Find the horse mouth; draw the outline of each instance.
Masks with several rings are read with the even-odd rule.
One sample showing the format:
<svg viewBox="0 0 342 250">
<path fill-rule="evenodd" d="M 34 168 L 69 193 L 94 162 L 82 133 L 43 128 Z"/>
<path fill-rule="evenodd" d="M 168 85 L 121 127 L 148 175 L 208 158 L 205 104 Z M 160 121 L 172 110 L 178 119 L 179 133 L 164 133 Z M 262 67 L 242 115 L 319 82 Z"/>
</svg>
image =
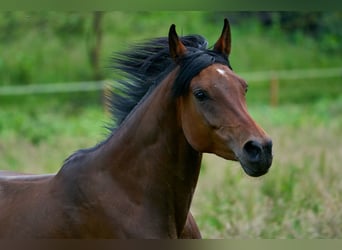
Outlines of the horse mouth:
<svg viewBox="0 0 342 250">
<path fill-rule="evenodd" d="M 248 166 L 244 165 L 240 162 L 240 163 L 242 167 L 242 168 L 246 174 L 252 177 L 259 177 L 266 174 L 267 172 L 268 174 L 269 167 L 267 168 L 258 169 L 252 168 Z"/>
</svg>

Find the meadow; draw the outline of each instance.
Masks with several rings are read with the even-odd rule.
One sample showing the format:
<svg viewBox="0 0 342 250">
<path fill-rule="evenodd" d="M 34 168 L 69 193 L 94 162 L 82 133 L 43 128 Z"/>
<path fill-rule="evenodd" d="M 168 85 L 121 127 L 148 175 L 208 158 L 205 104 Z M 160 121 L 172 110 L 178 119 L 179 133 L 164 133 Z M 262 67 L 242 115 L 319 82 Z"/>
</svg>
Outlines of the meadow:
<svg viewBox="0 0 342 250">
<path fill-rule="evenodd" d="M 269 106 L 269 82 L 250 83 L 247 98 L 249 110 L 252 116 L 272 137 L 274 146 L 274 161 L 269 173 L 259 178 L 247 177 L 237 162 L 228 162 L 213 155 L 205 154 L 198 184 L 191 209 L 205 238 L 342 238 L 342 169 L 342 90 L 341 77 L 323 79 L 279 80 L 279 106 Z M 90 147 L 103 140 L 109 133 L 104 126 L 112 121 L 103 104 L 103 93 L 99 92 L 13 96 L 0 96 L 0 169 L 34 173 L 56 172 L 70 154 L 80 148 Z M 0 44 L 0 85 L 40 83 L 85 80 L 91 79 L 91 68 L 86 55 L 86 39 L 74 38 L 61 38 L 52 34 L 46 26 L 41 34 L 44 39 L 38 36 L 39 30 L 31 29 L 16 36 L 15 42 Z M 254 19 L 236 26 L 232 26 L 233 48 L 231 59 L 234 70 L 243 77 L 244 72 L 272 70 L 341 67 L 341 51 L 329 52 L 323 50 L 320 42 L 300 34 L 290 38 L 280 31 L 278 27 L 264 29 Z M 211 15 L 201 12 L 158 12 L 137 14 L 121 13 L 107 13 L 105 17 L 101 64 L 105 78 L 114 77 L 107 65 L 112 51 L 120 51 L 129 43 L 156 36 L 166 36 L 170 23 L 176 23 L 181 34 L 198 33 L 204 35 L 212 45 L 220 33 L 224 14 Z M 27 13 L 18 13 L 19 18 L 27 18 Z M 55 12 L 50 18 L 59 16 Z M 33 14 L 29 20 L 35 20 Z"/>
</svg>

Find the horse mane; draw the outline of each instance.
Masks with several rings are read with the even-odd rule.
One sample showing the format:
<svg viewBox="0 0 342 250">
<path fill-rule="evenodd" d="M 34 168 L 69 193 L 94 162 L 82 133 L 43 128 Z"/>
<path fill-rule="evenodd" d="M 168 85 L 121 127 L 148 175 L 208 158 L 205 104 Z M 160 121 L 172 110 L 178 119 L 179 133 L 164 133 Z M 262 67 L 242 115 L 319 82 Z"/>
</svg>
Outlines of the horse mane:
<svg viewBox="0 0 342 250">
<path fill-rule="evenodd" d="M 230 65 L 227 57 L 212 50 L 207 49 L 208 43 L 205 38 L 199 35 L 188 35 L 180 38 L 183 44 L 186 46 L 188 53 L 176 63 L 169 53 L 168 37 L 155 38 L 132 46 L 127 51 L 114 54 L 112 60 L 114 69 L 121 78 L 116 84 L 116 88 L 112 91 L 109 103 L 114 121 L 118 127 L 128 115 L 140 102 L 145 96 L 149 95 L 156 86 L 172 71 L 179 65 L 180 69 L 173 88 L 173 93 L 175 97 L 182 95 L 187 91 L 191 79 L 199 73 L 204 68 L 216 62 L 224 64 L 230 67 Z"/>
<path fill-rule="evenodd" d="M 172 71 L 179 65 L 179 70 L 172 89 L 174 97 L 180 96 L 186 93 L 190 84 L 191 79 L 197 75 L 203 69 L 214 63 L 220 63 L 226 65 L 231 68 L 228 58 L 224 55 L 213 50 L 207 49 L 208 43 L 205 38 L 199 35 L 189 35 L 187 36 L 179 37 L 187 49 L 187 54 L 178 60 L 177 63 L 171 57 L 169 51 L 168 37 L 155 38 L 145 42 L 136 44 L 130 47 L 130 49 L 124 52 L 115 53 L 112 59 L 114 69 L 120 78 L 108 97 L 108 103 L 112 113 L 114 126 L 110 124 L 106 127 L 112 132 L 120 125 L 136 106 L 147 96 L 152 93 L 154 88 Z M 104 144 L 114 135 L 111 133 L 109 137 L 92 148 L 78 150 L 64 161 L 63 168 L 71 165 L 73 161 L 83 156 Z"/>
</svg>

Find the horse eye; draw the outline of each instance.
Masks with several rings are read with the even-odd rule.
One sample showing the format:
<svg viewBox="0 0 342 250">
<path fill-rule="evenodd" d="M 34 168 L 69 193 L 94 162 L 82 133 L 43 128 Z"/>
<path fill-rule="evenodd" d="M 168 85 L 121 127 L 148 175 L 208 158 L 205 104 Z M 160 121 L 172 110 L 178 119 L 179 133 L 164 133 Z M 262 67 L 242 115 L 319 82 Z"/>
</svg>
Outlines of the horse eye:
<svg viewBox="0 0 342 250">
<path fill-rule="evenodd" d="M 194 95 L 198 101 L 203 101 L 209 98 L 209 97 L 206 91 L 199 89 L 197 90 L 195 90 L 193 94 L 194 94 Z"/>
</svg>

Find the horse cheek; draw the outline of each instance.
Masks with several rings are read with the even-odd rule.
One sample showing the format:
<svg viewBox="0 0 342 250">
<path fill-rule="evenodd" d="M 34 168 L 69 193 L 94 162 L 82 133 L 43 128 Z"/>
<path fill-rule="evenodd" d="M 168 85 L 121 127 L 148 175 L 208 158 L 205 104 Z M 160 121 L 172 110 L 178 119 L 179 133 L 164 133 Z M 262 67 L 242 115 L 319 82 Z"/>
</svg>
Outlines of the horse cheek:
<svg viewBox="0 0 342 250">
<path fill-rule="evenodd" d="M 207 125 L 203 123 L 203 119 L 200 115 L 196 110 L 195 108 L 189 108 L 191 109 L 187 109 L 187 113 L 183 108 L 182 117 L 182 126 L 183 132 L 188 142 L 196 151 L 201 152 L 211 152 L 210 148 L 211 142 L 211 134 L 209 129 L 208 131 L 208 127 Z"/>
</svg>

